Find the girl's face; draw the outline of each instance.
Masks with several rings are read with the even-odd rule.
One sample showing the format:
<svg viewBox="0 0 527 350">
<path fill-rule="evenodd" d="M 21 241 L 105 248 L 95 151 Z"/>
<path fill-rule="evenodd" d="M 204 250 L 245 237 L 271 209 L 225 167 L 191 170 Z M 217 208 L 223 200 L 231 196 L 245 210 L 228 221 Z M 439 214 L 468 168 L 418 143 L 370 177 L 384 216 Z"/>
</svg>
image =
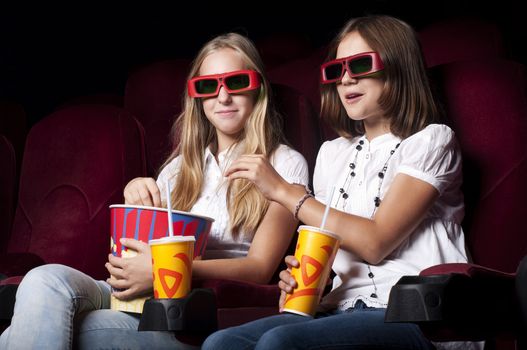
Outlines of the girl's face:
<svg viewBox="0 0 527 350">
<path fill-rule="evenodd" d="M 377 124 L 384 121 L 384 115 L 378 103 L 379 98 L 383 90 L 384 83 L 381 79 L 371 77 L 351 78 L 346 70 L 346 72 L 341 81 L 337 83 L 337 91 L 341 101 L 349 117 L 354 120 L 363 120 L 367 129 L 369 124 Z M 374 51 L 360 35 L 357 31 L 353 31 L 346 36 L 341 42 L 338 47 L 336 55 L 337 59 L 346 57 L 365 52 Z"/>
<path fill-rule="evenodd" d="M 231 145 L 237 138 L 243 129 L 246 123 L 253 110 L 255 97 L 253 91 L 244 92 L 236 94 L 229 94 L 222 85 L 217 96 L 202 99 L 202 102 L 205 115 L 215 128 L 218 138 L 218 143 L 221 150 Z M 224 73 L 248 68 L 247 67 L 239 54 L 235 51 L 231 49 L 222 49 L 208 55 L 203 61 L 199 70 L 199 75 L 208 75 Z"/>
</svg>

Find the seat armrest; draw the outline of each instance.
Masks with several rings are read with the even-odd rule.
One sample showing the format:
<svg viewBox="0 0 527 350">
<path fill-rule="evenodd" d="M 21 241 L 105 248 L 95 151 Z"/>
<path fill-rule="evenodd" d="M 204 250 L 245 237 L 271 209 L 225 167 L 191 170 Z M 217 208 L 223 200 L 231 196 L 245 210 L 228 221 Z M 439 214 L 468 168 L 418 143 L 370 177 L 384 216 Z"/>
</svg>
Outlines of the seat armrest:
<svg viewBox="0 0 527 350">
<path fill-rule="evenodd" d="M 440 341 L 463 340 L 483 340 L 496 335 L 511 335 L 517 333 L 518 317 L 518 302 L 515 292 L 515 275 L 494 270 L 471 264 L 446 264 L 432 267 L 422 271 L 421 276 L 403 276 L 391 290 L 385 320 L 387 322 L 410 322 L 418 324 L 428 337 L 432 340 Z"/>
</svg>

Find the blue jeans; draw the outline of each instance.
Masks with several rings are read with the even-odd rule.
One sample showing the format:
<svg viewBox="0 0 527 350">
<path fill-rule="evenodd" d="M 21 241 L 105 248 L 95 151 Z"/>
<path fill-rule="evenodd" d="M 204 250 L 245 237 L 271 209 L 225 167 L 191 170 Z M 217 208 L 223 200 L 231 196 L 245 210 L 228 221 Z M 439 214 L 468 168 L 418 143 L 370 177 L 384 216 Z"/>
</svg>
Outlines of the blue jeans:
<svg viewBox="0 0 527 350">
<path fill-rule="evenodd" d="M 275 350 L 284 349 L 434 349 L 433 345 L 427 340 L 416 325 L 399 323 L 384 323 L 385 309 L 367 307 L 360 299 L 354 307 L 343 312 L 336 312 L 331 314 L 317 315 L 315 319 L 292 314 L 283 314 L 260 319 L 244 325 L 219 331 L 208 337 L 203 345 L 202 350 L 239 349 L 271 349 Z"/>
<path fill-rule="evenodd" d="M 110 310 L 110 287 L 106 282 L 97 281 L 85 274 L 69 267 L 57 264 L 41 266 L 34 269 L 27 274 L 17 290 L 14 314 L 11 325 L 0 337 L 0 349 L 70 349 L 74 346 L 80 349 L 145 349 L 149 348 L 164 349 L 178 349 L 187 348 L 186 344 L 180 343 L 171 332 L 137 332 L 139 317 L 122 312 Z"/>
</svg>

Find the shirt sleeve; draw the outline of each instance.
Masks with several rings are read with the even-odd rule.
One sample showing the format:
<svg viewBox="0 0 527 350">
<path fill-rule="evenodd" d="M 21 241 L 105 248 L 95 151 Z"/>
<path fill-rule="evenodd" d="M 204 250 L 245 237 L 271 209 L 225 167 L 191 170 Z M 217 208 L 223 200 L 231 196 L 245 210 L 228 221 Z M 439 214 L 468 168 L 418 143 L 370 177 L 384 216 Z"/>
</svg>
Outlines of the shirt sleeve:
<svg viewBox="0 0 527 350">
<path fill-rule="evenodd" d="M 275 152 L 271 162 L 276 171 L 288 182 L 294 184 L 299 184 L 307 187 L 309 183 L 309 172 L 306 160 L 300 153 L 285 145 L 280 145 Z"/>
<path fill-rule="evenodd" d="M 328 169 L 327 165 L 328 161 L 328 150 L 330 147 L 330 141 L 325 141 L 320 148 L 317 156 L 316 163 L 314 171 L 313 180 L 314 193 L 317 200 L 325 204 L 327 196 L 327 191 L 328 175 L 326 170 Z"/>
<path fill-rule="evenodd" d="M 180 158 L 179 156 L 175 158 L 162 169 L 156 181 L 156 183 L 160 191 L 161 199 L 162 202 L 166 202 L 166 181 L 168 180 L 171 188 L 174 188 L 177 174 L 180 164 Z"/>
<path fill-rule="evenodd" d="M 401 162 L 398 168 L 398 172 L 406 174 L 424 181 L 432 185 L 442 194 L 448 186 L 462 176 L 461 159 L 461 155 L 458 144 L 453 131 L 447 125 L 431 125 L 422 131 L 410 137 L 401 143 Z"/>
</svg>

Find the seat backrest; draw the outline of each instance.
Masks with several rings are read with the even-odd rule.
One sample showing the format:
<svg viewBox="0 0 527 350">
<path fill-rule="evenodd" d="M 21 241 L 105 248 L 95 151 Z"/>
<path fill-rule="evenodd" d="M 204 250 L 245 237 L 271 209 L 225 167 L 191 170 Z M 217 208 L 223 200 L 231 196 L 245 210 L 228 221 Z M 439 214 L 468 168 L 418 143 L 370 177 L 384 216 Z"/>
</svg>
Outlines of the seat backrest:
<svg viewBox="0 0 527 350">
<path fill-rule="evenodd" d="M 3 134 L 10 142 L 14 148 L 16 159 L 20 160 L 22 158 L 26 135 L 27 135 L 27 120 L 24 108 L 20 104 L 10 101 L 0 101 L 0 134 Z M 16 165 L 20 167 L 20 164 Z"/>
<path fill-rule="evenodd" d="M 8 139 L 2 135 L 0 135 L 0 216 L 0 253 L 5 252 L 9 236 L 14 213 L 15 201 L 16 175 L 16 161 L 14 148 Z"/>
<path fill-rule="evenodd" d="M 19 199 L 7 252 L 31 252 L 43 258 L 46 263 L 59 263 L 68 265 L 87 273 L 96 278 L 104 278 L 108 275 L 104 266 L 110 246 L 110 223 L 109 204 L 123 203 L 123 190 L 128 181 L 135 177 L 145 176 L 146 170 L 143 129 L 136 119 L 123 109 L 106 105 L 79 105 L 55 111 L 35 125 L 29 132 L 21 171 Z"/>
<path fill-rule="evenodd" d="M 466 210 L 464 226 L 474 263 L 507 272 L 515 272 L 520 261 L 527 252 L 527 236 L 524 221 L 527 216 L 527 202 L 524 197 L 527 193 L 527 71 L 525 66 L 511 61 L 497 59 L 493 60 L 457 62 L 437 67 L 435 76 L 439 77 L 447 114 L 455 131 L 463 152 L 464 162 L 464 187 Z"/>
<path fill-rule="evenodd" d="M 313 173 L 316 158 L 321 142 L 321 138 L 318 125 L 317 115 L 311 103 L 308 98 L 293 88 L 280 84 L 272 84 L 277 109 L 281 114 L 283 118 L 284 132 L 285 136 L 292 146 L 304 156 L 307 160 L 311 176 Z"/>
<path fill-rule="evenodd" d="M 156 62 L 145 66 L 130 74 L 126 83 L 124 99 L 124 108 L 138 118 L 145 130 L 148 167 L 147 171 L 150 176 L 155 176 L 160 166 L 170 154 L 172 147 L 169 137 L 172 124 L 181 110 L 183 95 L 186 84 L 186 80 L 190 66 L 190 61 L 183 59 Z"/>
<path fill-rule="evenodd" d="M 455 19 L 443 20 L 431 24 L 419 31 L 419 38 L 427 67 L 459 61 L 470 60 L 478 60 L 488 58 L 496 58 L 505 56 L 505 49 L 501 32 L 496 23 L 485 21 L 481 19 L 471 18 L 457 18 Z"/>
<path fill-rule="evenodd" d="M 320 107 L 319 77 L 320 77 L 319 69 L 325 58 L 326 52 L 325 48 L 321 48 L 314 51 L 308 56 L 287 62 L 273 68 L 268 71 L 269 78 L 272 83 L 276 83 L 288 86 L 293 88 L 300 92 L 310 100 L 316 111 L 318 111 Z"/>
</svg>

